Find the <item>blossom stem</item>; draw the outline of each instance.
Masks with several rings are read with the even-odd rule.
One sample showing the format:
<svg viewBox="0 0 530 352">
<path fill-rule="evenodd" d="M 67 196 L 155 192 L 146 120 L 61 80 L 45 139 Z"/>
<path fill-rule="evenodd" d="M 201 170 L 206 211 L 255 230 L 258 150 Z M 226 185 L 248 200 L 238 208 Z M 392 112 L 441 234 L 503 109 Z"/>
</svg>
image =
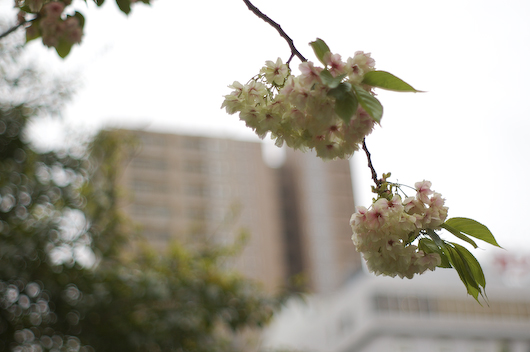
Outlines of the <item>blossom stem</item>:
<svg viewBox="0 0 530 352">
<path fill-rule="evenodd" d="M 293 41 L 286 33 L 279 24 L 274 21 L 264 14 L 248 0 L 243 0 L 251 12 L 252 12 L 258 17 L 262 19 L 269 24 L 279 32 L 280 36 L 284 38 L 287 42 L 291 50 L 292 55 L 287 62 L 288 65 L 294 56 L 298 57 L 302 62 L 306 62 L 308 60 L 295 48 Z"/>
<path fill-rule="evenodd" d="M 374 182 L 376 186 L 376 190 L 377 189 L 379 188 L 381 184 L 381 180 L 378 179 L 376 171 L 372 163 L 371 159 L 371 155 L 367 148 L 366 143 L 364 138 L 362 147 L 366 154 L 368 162 L 368 167 L 369 167 L 371 171 L 372 179 Z"/>
</svg>

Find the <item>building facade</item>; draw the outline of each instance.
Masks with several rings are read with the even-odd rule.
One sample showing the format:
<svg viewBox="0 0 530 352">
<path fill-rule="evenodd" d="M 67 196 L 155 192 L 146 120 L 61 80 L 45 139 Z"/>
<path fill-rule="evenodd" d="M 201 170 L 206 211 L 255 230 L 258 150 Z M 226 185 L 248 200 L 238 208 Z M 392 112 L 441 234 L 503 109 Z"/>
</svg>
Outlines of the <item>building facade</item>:
<svg viewBox="0 0 530 352">
<path fill-rule="evenodd" d="M 323 161 L 312 154 L 287 149 L 285 162 L 279 170 L 282 193 L 284 236 L 287 242 L 286 248 L 289 252 L 287 259 L 291 270 L 290 274 L 305 273 L 308 285 L 313 292 L 324 293 L 333 292 L 344 284 L 350 276 L 360 269 L 360 256 L 355 250 L 351 240 L 352 231 L 349 222 L 354 209 L 351 172 L 349 162 L 343 160 L 337 161 Z"/>
<path fill-rule="evenodd" d="M 425 351 L 442 352 L 530 352 L 530 281 L 514 283 L 494 267 L 484 267 L 488 285 L 486 289 L 488 300 L 480 305 L 469 295 L 454 270 L 437 268 L 435 272 L 428 272 L 411 280 L 376 276 L 361 272 L 349 283 L 332 295 L 325 296 L 315 295 L 307 298 L 306 302 L 292 301 L 282 312 L 267 332 L 264 344 L 272 350 L 290 350 L 304 352 L 415 352 Z"/>
<path fill-rule="evenodd" d="M 292 277 L 302 277 L 309 289 L 315 292 L 331 292 L 347 280 L 360 266 L 360 260 L 350 240 L 351 234 L 349 220 L 354 208 L 349 161 L 323 162 L 312 154 L 287 151 L 283 165 L 278 168 L 269 167 L 262 158 L 262 143 L 238 141 L 226 139 L 136 131 L 130 131 L 138 136 L 141 146 L 126 168 L 123 177 L 123 184 L 131 195 L 125 207 L 126 212 L 141 226 L 143 233 L 153 246 L 162 250 L 171 239 L 188 240 L 198 239 L 220 244 L 232 244 L 243 230 L 248 234 L 248 241 L 233 266 L 247 276 L 263 283 L 267 290 L 275 291 L 286 286 Z"/>
</svg>

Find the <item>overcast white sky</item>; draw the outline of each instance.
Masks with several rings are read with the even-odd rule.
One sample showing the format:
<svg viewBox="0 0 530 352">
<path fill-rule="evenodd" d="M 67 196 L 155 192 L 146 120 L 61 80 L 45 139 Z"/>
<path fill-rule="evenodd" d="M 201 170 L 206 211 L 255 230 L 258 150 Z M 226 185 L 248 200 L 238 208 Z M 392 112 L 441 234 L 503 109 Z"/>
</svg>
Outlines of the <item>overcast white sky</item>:
<svg viewBox="0 0 530 352">
<path fill-rule="evenodd" d="M 390 71 L 427 94 L 380 92 L 379 97 L 385 109 L 382 126 L 366 139 L 378 173 L 392 171 L 393 180 L 412 185 L 423 178 L 432 181 L 433 188 L 446 197 L 450 216 L 470 217 L 487 225 L 506 249 L 530 251 L 529 209 L 527 178 L 529 172 L 530 132 L 530 3 L 524 0 L 436 1 L 381 0 L 377 1 L 342 0 L 315 1 L 309 0 L 254 0 L 254 4 L 282 26 L 308 60 L 316 61 L 308 43 L 318 37 L 324 39 L 333 51 L 347 58 L 359 50 L 372 53 L 377 69 Z M 109 126 L 140 128 L 157 131 L 212 135 L 254 140 L 254 136 L 237 117 L 228 115 L 220 108 L 224 95 L 231 91 L 226 87 L 235 80 L 244 82 L 257 73 L 266 60 L 287 59 L 290 53 L 288 46 L 275 30 L 249 11 L 242 0 L 214 0 L 194 1 L 154 0 L 151 7 L 138 4 L 128 18 L 117 12 L 114 1 L 108 0 L 103 9 L 81 8 L 86 17 L 86 30 L 82 45 L 75 48 L 64 62 L 37 43 L 31 43 L 32 49 L 45 65 L 59 71 L 69 70 L 81 74 L 83 86 L 65 112 L 64 121 L 78 128 L 94 129 Z M 364 154 L 354 156 L 356 185 L 362 191 L 355 201 L 359 204 L 370 205 L 370 176 Z M 489 246 L 484 245 L 485 253 L 495 253 Z"/>
</svg>

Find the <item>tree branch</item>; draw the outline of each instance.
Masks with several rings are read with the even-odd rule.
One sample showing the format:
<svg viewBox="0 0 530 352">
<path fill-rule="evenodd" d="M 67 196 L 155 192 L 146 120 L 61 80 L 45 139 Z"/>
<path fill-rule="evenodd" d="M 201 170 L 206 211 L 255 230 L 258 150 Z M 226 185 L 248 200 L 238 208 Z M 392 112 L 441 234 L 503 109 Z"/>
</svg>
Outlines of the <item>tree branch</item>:
<svg viewBox="0 0 530 352">
<path fill-rule="evenodd" d="M 4 33 L 0 34 L 0 39 L 1 39 L 7 36 L 18 29 L 19 28 L 25 24 L 29 22 L 25 20 L 12 27 L 6 31 Z"/>
<path fill-rule="evenodd" d="M 20 21 L 20 22 L 3 33 L 0 34 L 0 39 L 2 39 L 15 31 L 19 28 L 27 24 L 37 20 L 39 18 L 39 14 L 37 14 L 36 17 L 29 20 L 24 19 Z"/>
<path fill-rule="evenodd" d="M 293 41 L 286 33 L 279 24 L 275 22 L 266 15 L 264 14 L 257 8 L 248 0 L 243 0 L 251 12 L 252 12 L 258 17 L 262 19 L 269 24 L 279 32 L 280 36 L 284 38 L 287 42 L 291 50 L 292 54 L 287 62 L 288 65 L 294 56 L 298 57 L 303 63 L 308 60 L 298 51 L 294 45 Z"/>
<path fill-rule="evenodd" d="M 366 154 L 368 162 L 368 167 L 369 167 L 371 171 L 372 179 L 374 182 L 376 186 L 376 188 L 379 188 L 381 184 L 381 180 L 378 179 L 377 174 L 371 160 L 371 155 L 367 148 L 365 141 L 365 139 L 363 139 L 363 143 L 362 147 Z"/>
</svg>

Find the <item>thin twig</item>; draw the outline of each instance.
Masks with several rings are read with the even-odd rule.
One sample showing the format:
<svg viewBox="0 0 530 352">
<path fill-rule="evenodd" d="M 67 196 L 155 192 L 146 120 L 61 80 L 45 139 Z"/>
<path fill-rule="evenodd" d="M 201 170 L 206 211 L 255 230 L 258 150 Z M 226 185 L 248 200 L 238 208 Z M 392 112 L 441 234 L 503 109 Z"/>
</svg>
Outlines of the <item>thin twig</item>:
<svg viewBox="0 0 530 352">
<path fill-rule="evenodd" d="M 37 16 L 29 20 L 24 19 L 24 20 L 20 22 L 16 25 L 12 27 L 5 32 L 1 34 L 0 35 L 0 39 L 2 39 L 10 34 L 15 31 L 22 26 L 35 21 L 40 18 L 38 13 Z"/>
<path fill-rule="evenodd" d="M 287 63 L 288 64 L 295 55 L 303 62 L 308 60 L 298 51 L 294 45 L 293 41 L 286 33 L 279 24 L 275 22 L 266 15 L 264 14 L 257 8 L 248 0 L 243 0 L 251 12 L 252 12 L 257 16 L 262 19 L 269 24 L 279 32 L 280 36 L 284 38 L 287 42 L 291 50 L 292 54 Z"/>
<path fill-rule="evenodd" d="M 18 29 L 19 28 L 25 24 L 29 22 L 25 20 L 22 22 L 21 22 L 7 30 L 7 31 L 1 34 L 0 35 L 0 39 L 1 39 L 7 36 Z"/>
<path fill-rule="evenodd" d="M 279 24 L 275 22 L 257 8 L 248 0 L 243 0 L 251 12 L 269 24 L 278 31 L 280 35 L 287 41 L 291 50 L 291 55 L 287 62 L 288 65 L 294 56 L 296 56 L 303 62 L 308 60 L 298 51 L 294 45 L 293 41 L 283 30 Z M 365 139 L 363 139 L 363 149 L 367 156 L 368 162 L 368 166 L 371 170 L 372 178 L 377 188 L 379 188 L 381 184 L 381 180 L 378 179 L 377 174 L 371 160 L 371 155 L 366 146 Z"/>
<path fill-rule="evenodd" d="M 373 166 L 371 159 L 371 155 L 367 148 L 366 143 L 364 138 L 363 141 L 363 145 L 362 147 L 366 154 L 368 162 L 368 167 L 369 167 L 371 171 L 372 179 L 374 182 L 377 188 L 380 186 L 381 182 L 378 178 L 374 167 Z"/>
</svg>

